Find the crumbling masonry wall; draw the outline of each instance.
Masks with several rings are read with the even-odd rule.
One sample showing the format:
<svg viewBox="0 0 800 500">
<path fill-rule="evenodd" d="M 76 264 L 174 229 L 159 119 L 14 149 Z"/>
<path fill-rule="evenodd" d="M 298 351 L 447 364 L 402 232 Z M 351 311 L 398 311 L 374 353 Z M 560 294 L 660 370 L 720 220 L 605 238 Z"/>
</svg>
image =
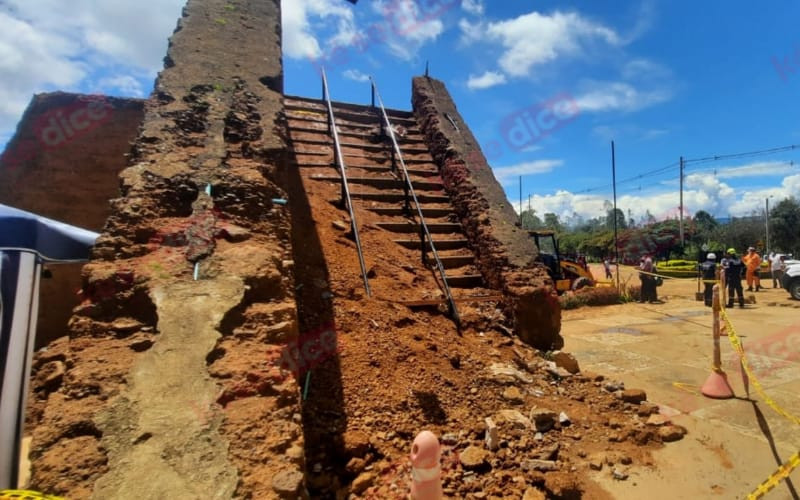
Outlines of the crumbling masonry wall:
<svg viewBox="0 0 800 500">
<path fill-rule="evenodd" d="M 534 262 L 538 250 L 525 231 L 516 226 L 517 216 L 492 172 L 475 138 L 459 113 L 443 82 L 429 77 L 417 77 L 413 79 L 412 100 L 413 109 L 434 159 L 439 166 L 445 187 L 454 205 L 466 235 L 476 255 L 478 266 L 490 286 L 505 293 L 505 310 L 514 322 L 514 329 L 523 340 L 540 349 L 560 348 L 564 343 L 560 335 L 560 308 L 552 282 L 541 264 Z"/>
<path fill-rule="evenodd" d="M 129 167 L 121 173 L 121 197 L 112 201 L 112 213 L 83 273 L 83 299 L 70 321 L 69 334 L 36 354 L 29 425 L 35 426 L 31 451 L 33 488 L 73 498 L 296 498 L 303 495 L 303 452 L 298 389 L 292 375 L 269 363 L 297 334 L 289 213 L 276 199 L 285 198 L 285 147 L 282 113 L 280 0 L 189 0 L 172 38 L 164 68 L 146 105 L 144 122 L 133 147 Z"/>
<path fill-rule="evenodd" d="M 118 196 L 120 171 L 126 166 L 126 157 L 136 136 L 144 115 L 144 100 L 55 92 L 34 95 L 25 112 L 15 134 L 0 157 L 0 203 L 32 212 L 97 232 L 101 231 L 110 212 L 109 199 Z M 36 347 L 41 347 L 67 333 L 67 324 L 72 310 L 79 302 L 81 264 L 60 264 L 50 268 L 52 276 L 41 281 Z"/>
</svg>

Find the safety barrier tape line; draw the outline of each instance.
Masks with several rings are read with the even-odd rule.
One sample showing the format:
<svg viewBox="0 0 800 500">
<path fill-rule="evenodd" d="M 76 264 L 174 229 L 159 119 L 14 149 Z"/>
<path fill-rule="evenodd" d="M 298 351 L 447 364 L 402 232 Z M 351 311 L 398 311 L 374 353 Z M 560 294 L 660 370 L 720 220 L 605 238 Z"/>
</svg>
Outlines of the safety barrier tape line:
<svg viewBox="0 0 800 500">
<path fill-rule="evenodd" d="M 747 496 L 747 500 L 755 500 L 761 498 L 778 485 L 780 482 L 788 477 L 792 471 L 800 465 L 800 452 L 797 452 L 784 463 L 766 480 L 757 486 L 757 488 Z"/>
<path fill-rule="evenodd" d="M 784 417 L 795 424 L 800 425 L 800 418 L 791 414 L 779 405 L 769 396 L 765 392 L 759 380 L 755 377 L 745 353 L 740 339 L 733 326 L 724 309 L 721 309 L 721 315 L 725 323 L 728 337 L 734 349 L 740 357 L 741 363 L 748 377 L 748 379 L 767 405 L 771 407 L 775 412 Z"/>
<path fill-rule="evenodd" d="M 621 266 L 635 271 L 642 274 L 659 277 L 666 279 L 678 280 L 693 281 L 697 280 L 697 272 L 691 271 L 670 271 L 673 272 L 680 272 L 693 273 L 693 277 L 679 277 L 671 276 L 643 271 L 633 266 Z M 720 283 L 720 280 L 703 280 L 703 282 L 712 283 Z"/>
<path fill-rule="evenodd" d="M 0 490 L 0 500 L 66 500 L 62 497 L 48 495 L 33 491 L 23 490 Z"/>
</svg>

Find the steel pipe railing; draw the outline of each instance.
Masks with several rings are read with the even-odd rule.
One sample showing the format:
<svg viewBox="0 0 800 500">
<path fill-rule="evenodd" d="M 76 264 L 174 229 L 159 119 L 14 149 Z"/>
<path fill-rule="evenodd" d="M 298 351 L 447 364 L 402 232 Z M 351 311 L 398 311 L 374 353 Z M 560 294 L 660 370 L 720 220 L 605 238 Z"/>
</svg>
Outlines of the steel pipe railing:
<svg viewBox="0 0 800 500">
<path fill-rule="evenodd" d="M 326 103 L 328 116 L 328 130 L 331 134 L 334 142 L 334 152 L 335 162 L 339 169 L 341 177 L 341 192 L 342 202 L 349 211 L 351 225 L 358 254 L 361 271 L 367 296 L 371 298 L 371 290 L 369 282 L 358 230 L 356 218 L 352 204 L 347 177 L 347 169 L 342 152 L 337 129 L 325 71 L 323 67 L 321 72 L 322 76 L 322 87 L 323 99 Z"/>
<path fill-rule="evenodd" d="M 370 76 L 373 106 L 376 98 L 383 119 L 382 130 L 388 133 L 392 143 L 392 170 L 396 170 L 395 160 L 399 161 L 399 165 L 404 179 L 405 207 L 408 212 L 410 200 L 413 200 L 419 220 L 422 258 L 423 264 L 427 264 L 427 257 L 426 238 L 429 243 L 436 267 L 441 277 L 443 286 L 448 302 L 450 313 L 458 326 L 460 326 L 460 316 L 449 286 L 447 280 L 444 268 L 437 251 L 432 237 L 425 220 L 422 209 L 418 200 L 391 123 L 374 79 Z"/>
</svg>

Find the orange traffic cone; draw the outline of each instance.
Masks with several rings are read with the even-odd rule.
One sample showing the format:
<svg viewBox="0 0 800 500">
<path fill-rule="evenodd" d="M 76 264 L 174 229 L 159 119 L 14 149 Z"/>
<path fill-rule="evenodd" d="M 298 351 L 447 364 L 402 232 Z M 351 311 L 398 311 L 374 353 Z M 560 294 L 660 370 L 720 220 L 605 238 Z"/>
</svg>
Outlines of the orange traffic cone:
<svg viewBox="0 0 800 500">
<path fill-rule="evenodd" d="M 720 287 L 717 283 L 713 288 L 713 332 L 714 358 L 712 372 L 707 379 L 701 388 L 701 393 L 708 397 L 718 399 L 727 399 L 735 397 L 733 391 L 721 366 L 720 337 L 720 311 L 721 307 L 720 298 Z"/>
<path fill-rule="evenodd" d="M 412 468 L 411 498 L 415 500 L 441 500 L 443 496 L 441 480 L 441 468 L 440 464 L 441 448 L 437 438 L 431 431 L 423 431 L 415 437 L 410 456 Z"/>
</svg>

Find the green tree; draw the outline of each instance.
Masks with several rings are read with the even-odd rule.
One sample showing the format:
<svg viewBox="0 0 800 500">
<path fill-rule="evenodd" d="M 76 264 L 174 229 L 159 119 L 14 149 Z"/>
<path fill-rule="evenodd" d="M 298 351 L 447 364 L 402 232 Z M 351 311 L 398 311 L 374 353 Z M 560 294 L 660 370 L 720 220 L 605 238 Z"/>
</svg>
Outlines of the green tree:
<svg viewBox="0 0 800 500">
<path fill-rule="evenodd" d="M 770 240 L 772 246 L 786 253 L 790 252 L 795 253 L 800 249 L 800 210 L 800 204 L 794 197 L 790 197 L 783 200 L 770 210 L 769 218 Z"/>
<path fill-rule="evenodd" d="M 542 229 L 544 226 L 541 219 L 537 216 L 535 210 L 531 209 L 532 210 L 524 210 L 521 214 L 522 227 L 525 229 L 535 230 L 538 229 Z"/>
<path fill-rule="evenodd" d="M 561 232 L 563 228 L 560 222 L 557 214 L 553 213 L 544 213 L 544 226 L 549 229 L 551 229 L 557 232 Z"/>
<path fill-rule="evenodd" d="M 605 222 L 606 228 L 613 230 L 614 226 L 614 218 L 616 213 L 617 227 L 618 230 L 622 230 L 627 228 L 626 218 L 624 213 L 620 208 L 614 209 L 613 208 L 607 211 L 606 220 Z"/>
</svg>

